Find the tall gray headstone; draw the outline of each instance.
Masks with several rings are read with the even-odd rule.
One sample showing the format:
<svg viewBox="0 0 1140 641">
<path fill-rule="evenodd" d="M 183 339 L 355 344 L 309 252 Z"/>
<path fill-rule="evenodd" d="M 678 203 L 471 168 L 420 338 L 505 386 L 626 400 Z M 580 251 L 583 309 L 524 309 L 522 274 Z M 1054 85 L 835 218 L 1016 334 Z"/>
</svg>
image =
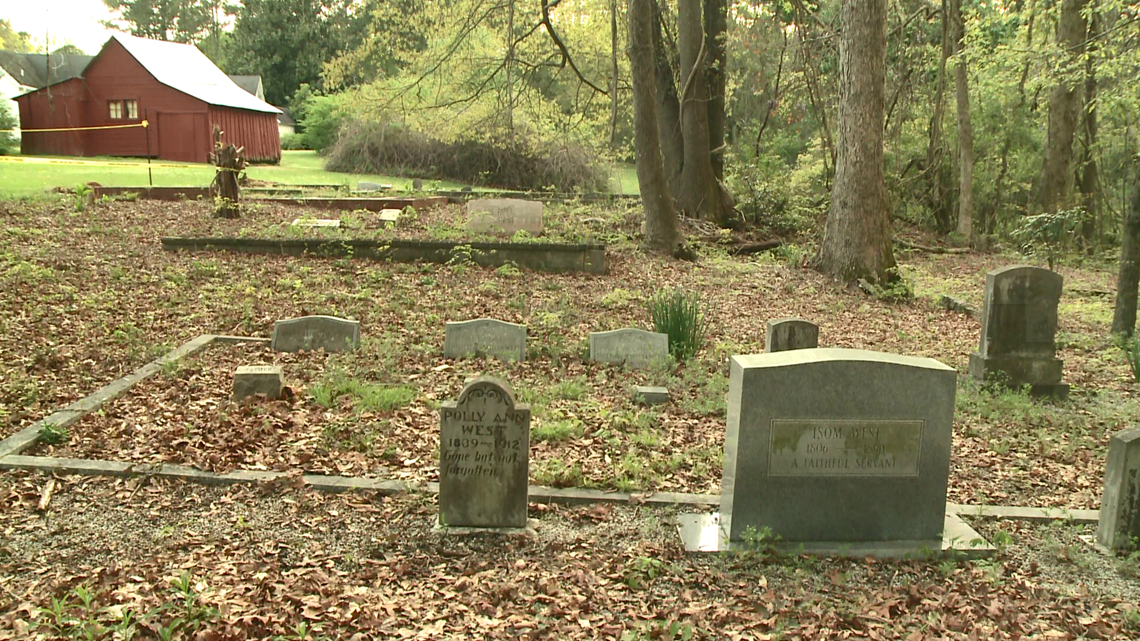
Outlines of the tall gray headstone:
<svg viewBox="0 0 1140 641">
<path fill-rule="evenodd" d="M 1111 438 L 1097 532 L 1097 541 L 1105 547 L 1113 550 L 1128 549 L 1132 546 L 1140 546 L 1140 427 L 1119 432 Z"/>
<path fill-rule="evenodd" d="M 1047 269 L 1029 266 L 1012 266 L 993 270 L 987 274 L 982 314 L 979 350 L 969 356 L 969 374 L 978 381 L 997 381 L 1014 386 L 1029 385 L 1033 394 L 1065 397 L 1069 386 L 1061 382 L 1063 362 L 1056 357 L 1055 335 L 1058 322 L 1058 308 L 1063 282 L 1062 276 Z"/>
<path fill-rule="evenodd" d="M 818 346 L 819 327 L 809 321 L 797 318 L 782 318 L 768 321 L 765 345 L 765 353 L 771 353 L 799 349 L 814 348 Z"/>
<path fill-rule="evenodd" d="M 275 322 L 271 342 L 272 349 L 285 352 L 295 352 L 303 350 L 324 350 L 329 353 L 355 349 L 360 340 L 360 322 L 356 321 L 321 315 L 313 315 Z"/>
<path fill-rule="evenodd" d="M 515 361 L 525 361 L 527 329 L 525 325 L 485 318 L 458 322 L 447 322 L 445 329 L 444 356 L 448 358 L 462 358 L 470 356 L 491 356 L 500 360 Z"/>
<path fill-rule="evenodd" d="M 530 410 L 528 405 L 516 403 L 509 383 L 492 377 L 481 376 L 466 383 L 457 401 L 445 401 L 441 409 L 439 519 L 441 525 L 452 527 L 522 528 L 526 526 L 527 514 Z"/>
<path fill-rule="evenodd" d="M 750 533 L 769 531 L 786 542 L 819 543 L 888 542 L 940 551 L 942 544 L 957 372 L 935 360 L 859 350 L 825 348 L 731 357 L 730 380 L 720 519 L 723 535 L 731 542 L 746 541 Z"/>
<path fill-rule="evenodd" d="M 519 231 L 524 231 L 537 236 L 543 232 L 543 203 L 516 199 L 478 199 L 467 202 L 467 212 L 469 216 L 467 228 L 472 231 L 511 235 Z"/>
<path fill-rule="evenodd" d="M 668 336 L 663 333 L 657 333 L 635 328 L 628 328 L 603 332 L 593 332 L 589 334 L 590 360 L 617 363 L 624 363 L 630 367 L 639 368 L 648 367 L 656 363 L 664 363 L 668 355 Z"/>
</svg>

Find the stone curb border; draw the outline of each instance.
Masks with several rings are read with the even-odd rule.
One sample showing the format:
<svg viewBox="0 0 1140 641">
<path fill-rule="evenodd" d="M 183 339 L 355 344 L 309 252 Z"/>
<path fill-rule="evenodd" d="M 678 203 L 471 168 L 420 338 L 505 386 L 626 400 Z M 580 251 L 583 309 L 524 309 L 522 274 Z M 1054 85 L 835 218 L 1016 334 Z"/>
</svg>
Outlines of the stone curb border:
<svg viewBox="0 0 1140 641">
<path fill-rule="evenodd" d="M 298 256 L 348 257 L 407 262 L 421 261 L 445 264 L 456 258 L 468 259 L 481 266 L 497 267 L 510 263 L 538 271 L 558 273 L 577 272 L 606 274 L 605 245 L 589 244 L 434 241 L 396 239 L 388 241 L 357 239 L 321 239 L 315 238 L 287 239 L 213 237 L 162 237 L 161 243 L 164 250 L 225 251 L 242 253 L 275 254 Z"/>
<path fill-rule="evenodd" d="M 164 366 L 200 352 L 213 344 L 268 343 L 268 338 L 247 337 L 207 334 L 196 338 L 39 421 L 0 442 L 0 470 L 31 470 L 51 473 L 125 477 L 152 476 L 215 485 L 268 482 L 291 479 L 291 473 L 270 471 L 237 470 L 226 473 L 214 473 L 176 464 L 145 464 L 98 460 L 27 456 L 20 455 L 36 443 L 43 428 L 47 426 L 70 426 L 82 417 L 123 394 L 136 384 L 160 372 Z M 703 508 L 718 508 L 720 501 L 719 495 L 662 492 L 643 494 L 615 492 L 581 488 L 559 488 L 529 485 L 528 500 L 534 503 L 575 505 L 605 503 L 623 503 L 656 506 L 689 506 Z M 959 516 L 1039 521 L 1065 520 L 1079 524 L 1090 524 L 1098 522 L 1098 511 L 1008 506 L 976 506 L 947 503 L 947 513 Z M 420 493 L 438 494 L 438 482 L 418 483 L 368 478 L 303 474 L 300 478 L 303 485 L 324 492 L 373 491 L 383 494 Z"/>
</svg>

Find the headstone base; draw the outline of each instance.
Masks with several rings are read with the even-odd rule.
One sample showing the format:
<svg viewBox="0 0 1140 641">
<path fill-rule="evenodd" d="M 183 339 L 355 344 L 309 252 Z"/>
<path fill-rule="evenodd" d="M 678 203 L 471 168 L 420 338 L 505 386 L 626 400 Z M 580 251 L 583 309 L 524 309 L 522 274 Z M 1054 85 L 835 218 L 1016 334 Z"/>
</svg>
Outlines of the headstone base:
<svg viewBox="0 0 1140 641">
<path fill-rule="evenodd" d="M 647 405 L 653 405 L 667 403 L 671 402 L 671 396 L 669 391 L 666 387 L 648 386 L 636 386 L 634 392 L 634 401 L 640 403 Z"/>
<path fill-rule="evenodd" d="M 537 537 L 538 519 L 528 518 L 525 527 L 464 527 L 446 526 L 442 524 L 437 520 L 433 528 L 434 531 L 438 531 L 448 535 L 454 535 L 463 536 L 477 534 L 498 534 L 520 536 L 525 536 L 529 538 Z"/>
<path fill-rule="evenodd" d="M 974 351 L 969 358 L 969 375 L 978 382 L 999 381 L 1012 387 L 1029 385 L 1031 394 L 1035 396 L 1049 396 L 1062 399 L 1068 397 L 1069 385 L 1062 382 L 1063 360 L 1055 358 L 1040 358 L 1010 355 L 985 357 Z"/>
<path fill-rule="evenodd" d="M 948 512 L 945 516 L 942 540 L 913 541 L 777 542 L 763 542 L 780 553 L 849 558 L 918 559 L 949 557 L 960 558 L 986 558 L 994 554 L 995 548 L 956 514 Z M 730 542 L 719 521 L 719 513 L 680 514 L 675 520 L 683 544 L 687 552 L 701 553 L 710 552 L 743 552 L 752 549 L 747 541 Z"/>
</svg>

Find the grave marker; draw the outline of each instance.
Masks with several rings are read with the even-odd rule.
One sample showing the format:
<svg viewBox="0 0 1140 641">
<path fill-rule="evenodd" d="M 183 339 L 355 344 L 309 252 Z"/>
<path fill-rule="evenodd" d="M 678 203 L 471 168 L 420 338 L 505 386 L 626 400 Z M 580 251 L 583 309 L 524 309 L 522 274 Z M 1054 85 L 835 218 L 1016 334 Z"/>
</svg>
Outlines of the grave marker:
<svg viewBox="0 0 1140 641">
<path fill-rule="evenodd" d="M 539 202 L 514 199 L 478 199 L 467 202 L 467 211 L 469 218 L 466 227 L 472 231 L 508 235 L 512 235 L 519 231 L 524 231 L 532 235 L 540 235 L 543 230 L 543 204 Z"/>
<path fill-rule="evenodd" d="M 235 372 L 233 380 L 232 400 L 239 400 L 260 394 L 262 394 L 271 399 L 280 399 L 284 385 L 283 372 L 281 366 L 239 366 Z"/>
<path fill-rule="evenodd" d="M 527 326 L 494 319 L 484 318 L 458 322 L 447 322 L 445 329 L 444 356 L 448 358 L 462 358 L 470 356 L 489 356 L 508 361 L 525 361 Z"/>
<path fill-rule="evenodd" d="M 293 227 L 314 228 L 339 228 L 342 223 L 339 219 L 298 218 L 297 218 L 291 223 Z"/>
<path fill-rule="evenodd" d="M 1029 385 L 1033 394 L 1067 397 L 1068 385 L 1061 382 L 1063 362 L 1056 357 L 1055 333 L 1058 321 L 1058 305 L 1062 290 L 1063 278 L 1058 274 L 1046 269 L 1028 266 L 1009 266 L 987 273 L 979 351 L 969 355 L 969 374 L 978 381 L 999 381 L 1014 386 Z"/>
<path fill-rule="evenodd" d="M 516 404 L 511 387 L 507 382 L 488 376 L 481 376 L 466 383 L 457 401 L 444 401 L 441 411 L 440 453 L 439 520 L 441 525 L 451 527 L 521 528 L 527 525 L 527 513 L 530 411 L 528 404 Z"/>
<path fill-rule="evenodd" d="M 809 321 L 797 318 L 783 318 L 768 321 L 765 345 L 765 353 L 771 353 L 792 350 L 818 347 L 819 327 Z"/>
<path fill-rule="evenodd" d="M 1127 549 L 1136 541 L 1140 541 L 1140 428 L 1133 428 L 1116 434 L 1111 438 L 1105 477 L 1105 483 L 1099 515 L 1097 542 L 1111 550 Z"/>
<path fill-rule="evenodd" d="M 727 542 L 745 542 L 752 532 L 770 531 L 784 542 L 840 547 L 854 543 L 872 543 L 913 550 L 942 548 L 956 383 L 956 371 L 935 360 L 858 350 L 824 348 L 732 357 L 721 503 L 720 524 Z"/>
<path fill-rule="evenodd" d="M 355 349 L 360 340 L 360 322 L 323 315 L 313 315 L 275 322 L 271 343 L 271 348 L 277 351 L 294 352 L 305 350 L 317 350 L 322 349 L 329 353 Z"/>
<path fill-rule="evenodd" d="M 644 368 L 656 363 L 664 363 L 668 355 L 668 335 L 661 333 L 657 333 L 635 328 L 627 328 L 603 332 L 593 332 L 589 334 L 590 359 L 594 361 L 622 363 L 634 368 Z"/>
</svg>

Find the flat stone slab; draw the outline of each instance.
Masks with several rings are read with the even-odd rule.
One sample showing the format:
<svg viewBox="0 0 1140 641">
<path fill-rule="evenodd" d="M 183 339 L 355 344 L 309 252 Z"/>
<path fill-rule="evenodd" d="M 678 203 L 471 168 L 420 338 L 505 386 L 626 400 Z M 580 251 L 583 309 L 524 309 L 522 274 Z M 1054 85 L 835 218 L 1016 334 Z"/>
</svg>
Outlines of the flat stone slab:
<svg viewBox="0 0 1140 641">
<path fill-rule="evenodd" d="M 645 368 L 655 364 L 664 364 L 668 356 L 668 335 L 634 328 L 626 328 L 603 332 L 590 332 L 589 337 L 590 359 L 594 361 L 617 363 L 623 363 L 634 368 Z"/>
<path fill-rule="evenodd" d="M 942 540 L 920 541 L 828 542 L 747 541 L 729 542 L 718 513 L 684 514 L 676 517 L 675 522 L 686 551 L 693 553 L 738 552 L 753 550 L 755 545 L 770 546 L 780 553 L 849 558 L 908 559 L 924 559 L 948 557 L 977 559 L 992 556 L 997 550 L 956 514 L 947 511 L 945 515 Z"/>
<path fill-rule="evenodd" d="M 471 231 L 510 235 L 522 230 L 532 235 L 540 235 L 543 230 L 543 206 L 541 202 L 504 198 L 502 199 L 478 199 L 467 202 L 467 213 L 469 217 L 466 227 Z"/>
<path fill-rule="evenodd" d="M 373 182 L 360 181 L 357 185 L 357 191 L 384 191 L 393 189 L 393 185 Z"/>
<path fill-rule="evenodd" d="M 321 315 L 315 315 L 275 322 L 270 346 L 276 351 L 293 352 L 304 350 L 324 350 L 329 353 L 355 349 L 360 341 L 360 322 L 356 321 Z"/>
<path fill-rule="evenodd" d="M 297 218 L 290 224 L 293 226 L 307 228 L 338 228 L 342 225 L 340 219 L 325 219 L 303 218 Z"/>
<path fill-rule="evenodd" d="M 527 326 L 494 319 L 483 318 L 472 320 L 446 323 L 445 332 L 444 357 L 449 358 L 458 358 L 488 356 L 507 361 L 525 361 L 526 352 Z"/>
<path fill-rule="evenodd" d="M 263 395 L 270 399 L 280 399 L 284 385 L 284 377 L 282 367 L 276 366 L 255 365 L 253 366 L 240 366 L 236 369 L 233 380 L 232 399 L 239 400 L 258 395 Z"/>
<path fill-rule="evenodd" d="M 384 209 L 378 214 L 378 219 L 382 225 L 386 225 L 395 224 L 399 219 L 401 213 L 401 209 Z"/>
<path fill-rule="evenodd" d="M 634 401 L 648 405 L 662 404 L 671 402 L 671 396 L 669 391 L 666 387 L 654 386 L 636 386 L 634 390 Z"/>
</svg>

